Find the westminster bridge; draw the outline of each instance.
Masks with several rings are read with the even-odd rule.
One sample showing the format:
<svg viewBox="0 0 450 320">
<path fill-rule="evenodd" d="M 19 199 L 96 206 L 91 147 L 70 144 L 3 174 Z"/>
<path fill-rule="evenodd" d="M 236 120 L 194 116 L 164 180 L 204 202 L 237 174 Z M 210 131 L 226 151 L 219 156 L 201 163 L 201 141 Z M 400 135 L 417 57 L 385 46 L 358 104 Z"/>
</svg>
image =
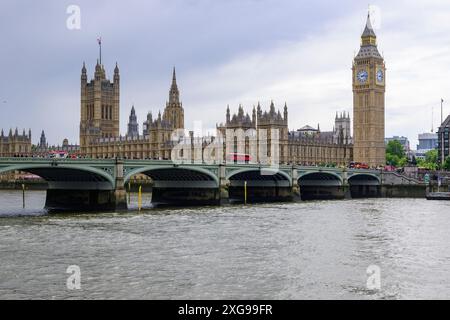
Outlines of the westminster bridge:
<svg viewBox="0 0 450 320">
<path fill-rule="evenodd" d="M 0 158 L 0 174 L 13 171 L 24 171 L 41 177 L 48 182 L 46 208 L 57 210 L 118 210 L 127 208 L 127 198 L 125 186 L 132 177 L 138 174 L 143 174 L 152 178 L 152 203 L 174 205 L 219 204 L 243 201 L 245 192 L 249 202 L 264 201 L 284 201 L 318 199 L 329 199 L 388 196 L 402 196 L 406 186 L 416 188 L 420 196 L 425 187 L 417 181 L 388 171 L 306 166 L 293 166 L 281 165 L 277 168 L 255 164 L 243 164 L 231 163 L 221 164 L 175 163 L 171 161 L 151 160 L 87 159 L 7 158 Z"/>
</svg>

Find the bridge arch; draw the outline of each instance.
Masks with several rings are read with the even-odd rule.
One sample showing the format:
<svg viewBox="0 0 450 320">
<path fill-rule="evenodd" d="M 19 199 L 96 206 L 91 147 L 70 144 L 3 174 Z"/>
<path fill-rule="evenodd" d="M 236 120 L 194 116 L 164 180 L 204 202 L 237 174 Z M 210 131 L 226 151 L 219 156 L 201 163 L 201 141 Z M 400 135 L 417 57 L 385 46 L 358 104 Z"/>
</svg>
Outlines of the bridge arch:
<svg viewBox="0 0 450 320">
<path fill-rule="evenodd" d="M 316 172 L 309 172 L 302 175 L 298 178 L 298 184 L 301 186 L 343 186 L 343 181 L 342 177 L 337 174 L 333 172 L 315 171 Z"/>
<path fill-rule="evenodd" d="M 380 185 L 381 183 L 381 178 L 376 175 L 372 173 L 356 173 L 352 175 L 347 180 L 350 185 Z"/>
<path fill-rule="evenodd" d="M 129 181 L 133 175 L 144 174 L 152 178 L 155 182 L 160 181 L 168 181 L 176 184 L 182 186 L 184 182 L 195 182 L 200 186 L 203 181 L 204 187 L 218 188 L 219 184 L 219 180 L 218 177 L 208 170 L 200 167 L 192 167 L 166 166 L 156 166 L 144 166 L 140 168 L 134 169 L 127 172 L 124 178 L 125 183 Z"/>
<path fill-rule="evenodd" d="M 248 181 L 250 184 L 255 181 L 259 181 L 261 183 L 267 182 L 271 182 L 275 185 L 283 185 L 291 187 L 292 185 L 292 180 L 290 176 L 286 173 L 280 170 L 272 169 L 263 169 L 247 168 L 243 168 L 238 170 L 233 171 L 227 174 L 226 179 L 231 182 L 236 181 Z M 268 174 L 262 174 L 262 172 L 266 172 Z"/>
<path fill-rule="evenodd" d="M 38 176 L 50 183 L 55 184 L 63 182 L 79 184 L 101 184 L 103 189 L 113 190 L 115 187 L 115 181 L 113 176 L 101 169 L 89 166 L 81 166 L 57 163 L 57 165 L 47 164 L 18 164 L 0 167 L 0 173 L 4 173 L 12 171 L 24 171 Z"/>
</svg>

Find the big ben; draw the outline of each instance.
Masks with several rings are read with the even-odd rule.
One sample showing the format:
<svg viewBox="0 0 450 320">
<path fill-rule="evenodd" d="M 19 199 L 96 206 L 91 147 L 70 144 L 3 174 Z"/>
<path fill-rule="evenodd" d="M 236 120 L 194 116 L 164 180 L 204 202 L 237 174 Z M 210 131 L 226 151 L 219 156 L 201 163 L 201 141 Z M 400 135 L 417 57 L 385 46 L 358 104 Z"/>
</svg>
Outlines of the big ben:
<svg viewBox="0 0 450 320">
<path fill-rule="evenodd" d="M 386 79 L 384 58 L 380 55 L 377 46 L 377 39 L 368 14 L 366 26 L 361 37 L 361 47 L 353 62 L 353 101 L 354 123 L 354 144 L 353 157 L 355 162 L 365 163 L 372 167 L 377 167 L 386 163 L 385 156 L 385 91 Z"/>
</svg>

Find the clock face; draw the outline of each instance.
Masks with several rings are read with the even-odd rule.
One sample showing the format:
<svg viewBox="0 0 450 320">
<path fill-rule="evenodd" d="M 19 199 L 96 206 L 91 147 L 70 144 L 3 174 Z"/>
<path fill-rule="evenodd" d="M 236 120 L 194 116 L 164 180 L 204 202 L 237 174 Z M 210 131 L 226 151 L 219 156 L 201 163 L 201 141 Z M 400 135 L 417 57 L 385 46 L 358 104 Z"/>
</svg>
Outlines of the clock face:
<svg viewBox="0 0 450 320">
<path fill-rule="evenodd" d="M 365 83 L 367 81 L 368 77 L 368 72 L 366 70 L 362 70 L 358 72 L 357 77 L 358 81 L 361 83 Z"/>
<path fill-rule="evenodd" d="M 382 81 L 383 83 L 384 76 L 383 72 L 380 68 L 377 72 L 376 77 L 377 77 L 377 81 L 381 83 Z"/>
</svg>

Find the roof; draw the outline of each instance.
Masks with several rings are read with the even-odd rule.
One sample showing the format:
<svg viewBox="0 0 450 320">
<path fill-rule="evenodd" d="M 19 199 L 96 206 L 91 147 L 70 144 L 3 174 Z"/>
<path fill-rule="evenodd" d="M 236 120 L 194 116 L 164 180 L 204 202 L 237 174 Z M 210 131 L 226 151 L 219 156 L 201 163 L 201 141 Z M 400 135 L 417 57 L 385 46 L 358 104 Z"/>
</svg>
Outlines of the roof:
<svg viewBox="0 0 450 320">
<path fill-rule="evenodd" d="M 362 37 L 376 37 L 376 35 L 373 29 L 370 18 L 370 12 L 367 17 L 366 25 L 364 31 L 362 35 Z"/>
<path fill-rule="evenodd" d="M 308 125 L 305 125 L 305 126 L 297 130 L 298 131 L 318 131 L 317 129 L 312 127 Z"/>
</svg>

